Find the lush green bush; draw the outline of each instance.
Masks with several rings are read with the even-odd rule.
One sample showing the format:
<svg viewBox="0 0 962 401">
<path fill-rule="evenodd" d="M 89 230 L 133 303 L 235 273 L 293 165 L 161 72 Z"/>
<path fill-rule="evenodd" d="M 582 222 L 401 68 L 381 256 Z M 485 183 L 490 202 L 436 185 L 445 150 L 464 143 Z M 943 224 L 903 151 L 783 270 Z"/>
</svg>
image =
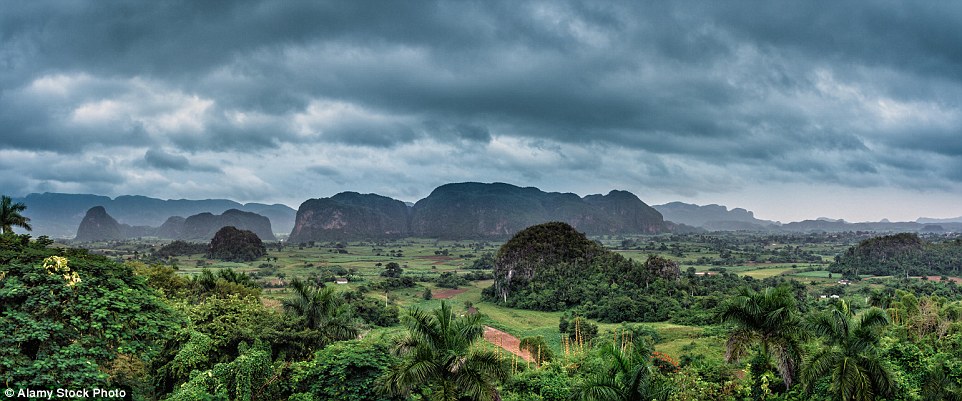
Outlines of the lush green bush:
<svg viewBox="0 0 962 401">
<path fill-rule="evenodd" d="M 43 236 L 32 242 L 27 235 L 2 234 L 0 240 L 0 332 L 0 380 L 8 387 L 28 387 L 37 389 L 106 387 L 122 379 L 127 382 L 140 380 L 137 367 L 149 362 L 158 352 L 159 343 L 168 337 L 169 329 L 180 324 L 176 314 L 128 267 L 100 256 L 87 254 L 85 250 L 48 248 L 51 242 Z M 118 371 L 117 366 L 127 366 Z"/>
<path fill-rule="evenodd" d="M 461 276 L 458 276 L 457 273 L 451 272 L 442 272 L 434 281 L 438 287 L 447 288 L 451 288 L 456 289 L 461 286 L 468 284 L 468 280 Z"/>
<path fill-rule="evenodd" d="M 296 397 L 303 399 L 309 396 L 314 400 L 342 400 L 346 401 L 377 400 L 390 400 L 398 398 L 385 395 L 379 390 L 378 379 L 391 366 L 398 362 L 389 349 L 389 342 L 379 338 L 370 338 L 363 340 L 355 340 L 336 343 L 317 352 L 311 360 L 294 364 L 291 382 Z"/>
</svg>

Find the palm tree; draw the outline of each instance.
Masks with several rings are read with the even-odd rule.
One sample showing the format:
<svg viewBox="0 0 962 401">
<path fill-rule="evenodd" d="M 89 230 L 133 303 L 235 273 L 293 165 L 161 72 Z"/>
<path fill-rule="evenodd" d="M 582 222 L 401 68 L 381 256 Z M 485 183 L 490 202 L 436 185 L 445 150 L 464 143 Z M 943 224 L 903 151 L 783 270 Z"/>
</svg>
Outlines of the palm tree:
<svg viewBox="0 0 962 401">
<path fill-rule="evenodd" d="M 33 229 L 29 224 L 30 219 L 19 214 L 27 208 L 23 203 L 13 203 L 11 198 L 5 195 L 0 198 L 0 227 L 3 233 L 12 233 L 13 231 L 12 226 L 19 226 L 29 231 Z"/>
<path fill-rule="evenodd" d="M 575 393 L 581 400 L 598 401 L 638 401 L 664 398 L 666 390 L 654 384 L 651 379 L 652 370 L 651 357 L 651 348 L 644 342 L 628 342 L 619 347 L 615 343 L 605 343 L 601 345 L 600 354 L 610 368 L 588 378 L 576 389 Z"/>
<path fill-rule="evenodd" d="M 383 388 L 388 394 L 405 396 L 414 393 L 420 394 L 424 400 L 451 401 L 464 399 L 479 400 L 495 400 L 500 399 L 494 384 L 508 376 L 507 364 L 493 351 L 472 347 L 482 337 L 484 329 L 477 314 L 456 318 L 447 302 L 442 301 L 439 309 L 429 312 L 413 307 L 402 321 L 407 329 L 406 335 L 397 342 L 396 353 L 403 358 L 401 363 L 392 367 L 384 378 Z"/>
<path fill-rule="evenodd" d="M 790 288 L 784 287 L 768 288 L 761 292 L 756 292 L 744 287 L 740 295 L 720 308 L 722 321 L 734 323 L 737 327 L 730 333 L 726 346 L 726 360 L 730 362 L 739 360 L 747 354 L 750 347 L 757 342 L 761 345 L 758 356 L 767 361 L 773 361 L 787 389 L 794 383 L 800 359 L 801 322 L 795 300 Z"/>
<path fill-rule="evenodd" d="M 823 339 L 823 345 L 809 357 L 801 376 L 808 392 L 820 378 L 830 376 L 830 390 L 836 400 L 872 400 L 878 397 L 890 397 L 894 391 L 894 383 L 891 371 L 882 362 L 877 347 L 880 337 L 880 330 L 888 324 L 887 316 L 881 309 L 871 308 L 857 319 L 843 300 L 829 311 L 814 315 L 808 320 L 807 325 L 812 331 Z"/>
<path fill-rule="evenodd" d="M 283 300 L 282 304 L 285 311 L 296 316 L 303 318 L 303 324 L 305 328 L 317 331 L 321 336 L 319 345 L 323 346 L 334 341 L 347 340 L 357 338 L 357 330 L 352 321 L 347 305 L 341 296 L 330 287 L 319 288 L 295 278 L 291 283 L 293 294 L 292 298 Z"/>
</svg>

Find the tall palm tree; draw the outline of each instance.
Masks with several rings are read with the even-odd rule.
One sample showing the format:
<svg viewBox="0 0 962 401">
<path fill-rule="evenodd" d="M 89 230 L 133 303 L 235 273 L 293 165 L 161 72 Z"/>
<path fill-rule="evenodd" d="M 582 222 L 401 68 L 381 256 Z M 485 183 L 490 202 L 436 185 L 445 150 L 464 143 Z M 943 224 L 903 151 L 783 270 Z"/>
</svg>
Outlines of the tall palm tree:
<svg viewBox="0 0 962 401">
<path fill-rule="evenodd" d="M 484 329 L 477 314 L 457 318 L 447 303 L 442 300 L 440 308 L 428 313 L 414 306 L 402 320 L 407 329 L 406 335 L 397 341 L 396 353 L 402 357 L 402 362 L 392 367 L 386 375 L 383 383 L 384 389 L 388 394 L 405 396 L 414 393 L 420 394 L 424 400 L 451 401 L 466 399 L 487 401 L 500 399 L 495 386 L 496 382 L 505 379 L 509 373 L 506 364 L 495 352 L 474 347 L 475 343 L 482 338 Z"/>
<path fill-rule="evenodd" d="M 5 195 L 0 198 L 0 227 L 3 233 L 13 233 L 13 226 L 19 226 L 29 231 L 33 229 L 29 224 L 30 219 L 19 214 L 27 208 L 23 203 L 13 203 L 11 198 Z"/>
<path fill-rule="evenodd" d="M 285 311 L 296 316 L 302 317 L 305 328 L 318 331 L 320 336 L 321 347 L 331 342 L 356 338 L 357 330 L 352 321 L 347 305 L 342 297 L 330 287 L 319 288 L 308 284 L 298 279 L 294 279 L 290 284 L 293 291 L 293 296 L 282 301 L 282 305 Z"/>
<path fill-rule="evenodd" d="M 787 388 L 791 387 L 795 380 L 801 356 L 800 343 L 802 334 L 800 317 L 793 293 L 789 287 L 768 288 L 761 292 L 756 292 L 744 287 L 740 295 L 721 307 L 721 316 L 723 321 L 734 323 L 736 327 L 730 334 L 726 344 L 726 360 L 730 362 L 739 360 L 749 352 L 750 347 L 756 343 L 760 344 L 759 356 L 768 361 L 773 362 Z"/>
<path fill-rule="evenodd" d="M 882 362 L 877 347 L 880 337 L 880 330 L 888 324 L 887 316 L 881 309 L 871 308 L 857 319 L 843 300 L 829 311 L 817 314 L 809 318 L 806 325 L 823 340 L 823 346 L 810 356 L 802 373 L 802 381 L 809 392 L 819 379 L 827 376 L 831 378 L 830 390 L 836 400 L 853 400 L 864 401 L 873 400 L 877 397 L 889 397 L 893 394 L 895 386 L 891 371 Z"/>
<path fill-rule="evenodd" d="M 601 345 L 600 354 L 607 364 L 609 368 L 586 379 L 575 391 L 576 396 L 583 400 L 592 401 L 643 401 L 664 398 L 666 391 L 652 382 L 651 348 L 643 342 L 629 342 L 620 347 L 614 343 L 605 343 Z"/>
</svg>

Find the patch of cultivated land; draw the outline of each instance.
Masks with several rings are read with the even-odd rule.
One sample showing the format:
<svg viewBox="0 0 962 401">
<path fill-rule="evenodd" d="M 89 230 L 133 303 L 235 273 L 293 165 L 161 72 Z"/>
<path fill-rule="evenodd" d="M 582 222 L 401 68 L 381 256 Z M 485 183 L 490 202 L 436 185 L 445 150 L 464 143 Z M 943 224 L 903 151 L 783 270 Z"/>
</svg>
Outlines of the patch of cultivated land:
<svg viewBox="0 0 962 401">
<path fill-rule="evenodd" d="M 432 297 L 435 299 L 448 299 L 465 292 L 469 289 L 465 288 L 460 288 L 458 289 L 438 289 L 432 290 Z"/>
<path fill-rule="evenodd" d="M 520 340 L 517 338 L 507 333 L 489 326 L 485 326 L 484 339 L 488 342 L 494 345 L 502 348 L 520 357 L 529 362 L 534 360 L 529 352 L 520 349 Z"/>
<path fill-rule="evenodd" d="M 762 279 L 777 276 L 790 271 L 795 270 L 789 267 L 776 267 L 774 268 L 765 268 L 740 272 L 739 273 L 740 275 L 749 276 L 758 279 Z"/>
</svg>

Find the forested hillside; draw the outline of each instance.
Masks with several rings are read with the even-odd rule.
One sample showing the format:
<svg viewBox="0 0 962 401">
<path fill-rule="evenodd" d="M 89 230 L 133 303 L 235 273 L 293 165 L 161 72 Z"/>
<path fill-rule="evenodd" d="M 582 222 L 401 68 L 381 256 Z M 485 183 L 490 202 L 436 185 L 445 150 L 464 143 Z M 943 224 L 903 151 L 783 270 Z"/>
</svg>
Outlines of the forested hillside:
<svg viewBox="0 0 962 401">
<path fill-rule="evenodd" d="M 834 272 L 842 273 L 847 277 L 856 277 L 860 275 L 899 276 L 920 276 L 939 275 L 958 276 L 962 275 L 962 240 L 958 239 L 927 242 L 914 233 L 903 233 L 867 239 L 838 256 L 830 269 Z"/>
</svg>

